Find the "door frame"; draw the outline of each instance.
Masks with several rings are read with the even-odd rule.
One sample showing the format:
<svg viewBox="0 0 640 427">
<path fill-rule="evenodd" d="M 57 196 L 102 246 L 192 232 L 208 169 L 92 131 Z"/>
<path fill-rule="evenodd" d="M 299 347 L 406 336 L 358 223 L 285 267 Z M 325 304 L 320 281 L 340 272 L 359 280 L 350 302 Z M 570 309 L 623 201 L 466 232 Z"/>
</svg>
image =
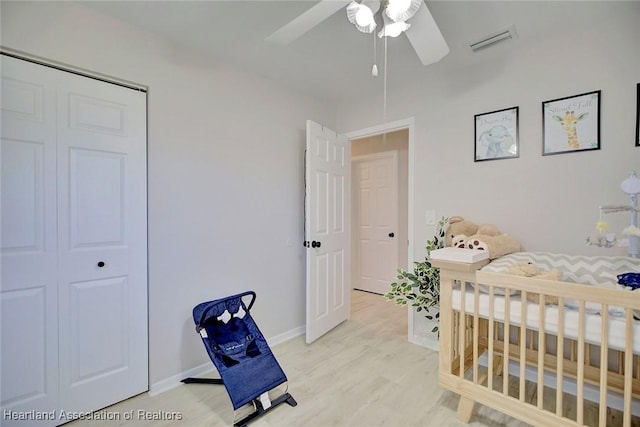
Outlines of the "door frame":
<svg viewBox="0 0 640 427">
<path fill-rule="evenodd" d="M 350 140 L 363 138 L 405 129 L 408 129 L 408 242 L 408 249 L 407 264 L 404 268 L 409 268 L 415 258 L 414 249 L 414 176 L 415 165 L 414 160 L 415 120 L 414 116 L 402 119 L 344 133 L 345 136 Z M 426 342 L 420 338 L 420 334 L 415 332 L 415 328 L 413 312 L 410 308 L 407 310 L 408 322 L 408 340 L 413 343 L 418 345 L 425 346 Z"/>
</svg>

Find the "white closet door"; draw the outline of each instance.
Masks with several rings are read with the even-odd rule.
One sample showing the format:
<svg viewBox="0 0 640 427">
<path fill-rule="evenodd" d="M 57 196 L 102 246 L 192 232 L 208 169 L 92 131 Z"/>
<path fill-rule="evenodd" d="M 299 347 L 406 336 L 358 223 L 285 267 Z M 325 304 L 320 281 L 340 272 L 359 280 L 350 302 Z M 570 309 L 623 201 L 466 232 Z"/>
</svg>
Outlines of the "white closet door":
<svg viewBox="0 0 640 427">
<path fill-rule="evenodd" d="M 56 419 L 40 423 L 22 422 L 16 425 L 56 425 L 69 421 L 60 414 L 96 410 L 148 390 L 146 171 L 146 93 L 4 56 L 2 60 L 3 97 L 2 162 L 2 373 L 2 409 L 16 411 L 55 411 Z M 14 424 L 4 416 L 2 426 Z"/>
<path fill-rule="evenodd" d="M 147 343 L 146 165 L 146 94 L 103 82 L 62 73 L 58 90 L 58 167 L 60 362 L 61 407 L 79 411 L 94 410 L 148 390 Z"/>
<path fill-rule="evenodd" d="M 11 415 L 34 410 L 48 412 L 58 408 L 58 335 L 56 180 L 56 117 L 55 80 L 49 75 L 44 76 L 31 64 L 1 56 L 2 73 L 1 204 L 1 323 L 1 387 L 2 426 L 14 425 Z M 40 425 L 56 425 L 55 420 Z"/>
</svg>

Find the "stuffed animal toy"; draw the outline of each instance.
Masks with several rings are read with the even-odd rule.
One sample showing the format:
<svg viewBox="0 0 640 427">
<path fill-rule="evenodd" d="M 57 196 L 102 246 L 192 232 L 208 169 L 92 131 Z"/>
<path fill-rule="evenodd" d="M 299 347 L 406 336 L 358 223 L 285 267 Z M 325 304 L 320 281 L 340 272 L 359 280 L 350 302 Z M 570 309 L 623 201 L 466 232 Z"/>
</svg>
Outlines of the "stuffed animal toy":
<svg viewBox="0 0 640 427">
<path fill-rule="evenodd" d="M 508 270 L 509 274 L 526 277 L 531 277 L 549 280 L 562 280 L 562 272 L 556 268 L 546 271 L 541 270 L 537 265 L 526 262 L 519 262 L 511 265 Z M 539 294 L 531 292 L 527 292 L 527 300 L 537 303 L 539 303 Z M 545 304 L 558 304 L 558 298 L 551 296 L 545 296 Z"/>
<path fill-rule="evenodd" d="M 507 234 L 501 233 L 495 225 L 491 224 L 485 224 L 480 226 L 459 216 L 454 216 L 449 219 L 449 225 L 445 237 L 445 246 L 450 246 L 459 248 L 476 249 L 489 251 L 489 259 L 493 260 L 507 254 L 520 251 L 521 247 L 519 241 L 513 237 Z"/>
<path fill-rule="evenodd" d="M 449 225 L 445 237 L 445 246 L 452 246 L 457 247 L 460 243 L 465 241 L 468 237 L 477 233 L 479 226 L 473 222 L 466 220 L 460 216 L 453 216 L 449 218 Z"/>
<path fill-rule="evenodd" d="M 463 246 L 458 245 L 457 247 L 464 247 L 470 249 L 477 249 L 489 251 L 489 259 L 492 260 L 503 256 L 510 253 L 517 252 L 521 250 L 520 242 L 513 236 L 506 234 L 490 235 L 476 234 L 467 238 L 467 239 Z"/>
<path fill-rule="evenodd" d="M 482 235 L 493 236 L 497 236 L 501 234 L 502 234 L 495 225 L 491 224 L 485 224 L 481 226 L 478 229 L 476 234 Z"/>
</svg>

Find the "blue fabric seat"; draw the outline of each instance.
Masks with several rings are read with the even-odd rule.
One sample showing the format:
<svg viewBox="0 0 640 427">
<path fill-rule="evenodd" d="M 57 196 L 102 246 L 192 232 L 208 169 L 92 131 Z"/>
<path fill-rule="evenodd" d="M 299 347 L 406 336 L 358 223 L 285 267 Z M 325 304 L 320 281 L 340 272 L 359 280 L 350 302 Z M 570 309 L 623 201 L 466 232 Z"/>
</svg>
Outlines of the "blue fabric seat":
<svg viewBox="0 0 640 427">
<path fill-rule="evenodd" d="M 272 402 L 268 401 L 270 406 L 265 408 L 261 396 L 265 393 L 286 382 L 287 378 L 251 315 L 250 311 L 256 298 L 255 292 L 250 291 L 198 304 L 193 310 L 193 319 L 207 351 L 221 378 L 217 379 L 187 378 L 182 382 L 191 383 L 224 384 L 235 410 L 251 402 L 255 405 L 256 411 L 233 425 L 241 426 L 263 415 L 280 404 L 286 402 L 293 407 L 297 404 L 289 393 L 284 393 Z M 242 297 L 252 298 L 247 306 Z"/>
</svg>

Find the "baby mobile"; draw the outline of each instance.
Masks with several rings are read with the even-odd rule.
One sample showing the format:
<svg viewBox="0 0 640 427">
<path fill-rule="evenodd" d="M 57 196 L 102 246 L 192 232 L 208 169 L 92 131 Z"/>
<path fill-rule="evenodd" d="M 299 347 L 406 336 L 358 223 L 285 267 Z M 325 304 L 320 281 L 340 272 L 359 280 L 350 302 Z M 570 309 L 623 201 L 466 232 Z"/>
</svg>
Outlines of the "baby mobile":
<svg viewBox="0 0 640 427">
<path fill-rule="evenodd" d="M 599 234 L 596 236 L 591 236 L 586 239 L 586 243 L 592 245 L 609 248 L 616 246 L 626 246 L 628 242 L 628 253 L 630 257 L 640 258 L 640 229 L 637 222 L 637 214 L 639 210 L 637 206 L 637 195 L 640 194 L 640 181 L 635 172 L 632 172 L 629 177 L 622 182 L 620 186 L 623 192 L 630 197 L 630 205 L 612 205 L 600 206 L 600 212 L 599 219 L 596 223 L 596 228 Z M 630 224 L 622 230 L 622 235 L 627 238 L 618 240 L 615 233 L 605 233 L 608 229 L 608 224 L 603 218 L 604 215 L 619 212 L 630 212 Z"/>
</svg>

